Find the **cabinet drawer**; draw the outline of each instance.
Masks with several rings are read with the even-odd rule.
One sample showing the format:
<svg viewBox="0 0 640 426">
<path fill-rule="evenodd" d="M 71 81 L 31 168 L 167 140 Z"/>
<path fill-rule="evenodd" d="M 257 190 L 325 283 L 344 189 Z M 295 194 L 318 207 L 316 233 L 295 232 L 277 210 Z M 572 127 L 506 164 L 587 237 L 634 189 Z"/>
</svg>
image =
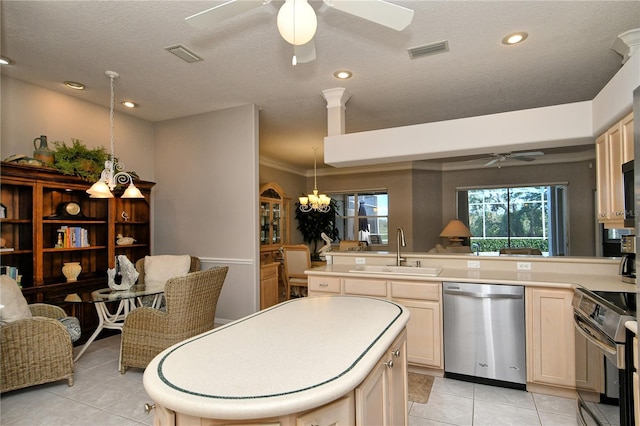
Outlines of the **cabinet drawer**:
<svg viewBox="0 0 640 426">
<path fill-rule="evenodd" d="M 436 301 L 440 300 L 440 295 L 441 283 L 426 283 L 399 281 L 391 281 L 391 298 L 398 298 L 414 299 L 427 300 L 432 300 Z"/>
<path fill-rule="evenodd" d="M 311 276 L 309 275 L 308 282 L 308 290 L 313 291 L 335 293 L 339 294 L 341 290 L 339 277 Z"/>
<path fill-rule="evenodd" d="M 345 294 L 366 295 L 370 296 L 383 297 L 387 297 L 387 290 L 386 281 L 384 280 L 356 279 L 344 278 Z"/>
</svg>

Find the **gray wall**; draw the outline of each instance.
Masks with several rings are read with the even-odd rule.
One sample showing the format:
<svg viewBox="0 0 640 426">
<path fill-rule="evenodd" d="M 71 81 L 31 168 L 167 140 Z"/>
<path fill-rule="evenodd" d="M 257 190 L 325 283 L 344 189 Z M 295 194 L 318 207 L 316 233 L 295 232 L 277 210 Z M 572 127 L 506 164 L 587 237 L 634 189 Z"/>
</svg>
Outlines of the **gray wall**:
<svg viewBox="0 0 640 426">
<path fill-rule="evenodd" d="M 225 264 L 230 267 L 218 305 L 216 317 L 226 319 L 237 319 L 259 310 L 259 270 L 258 266 L 258 109 L 253 104 L 239 107 L 160 122 L 155 124 L 156 158 L 156 176 L 154 220 L 155 254 L 186 253 L 200 257 L 203 269 Z"/>
</svg>

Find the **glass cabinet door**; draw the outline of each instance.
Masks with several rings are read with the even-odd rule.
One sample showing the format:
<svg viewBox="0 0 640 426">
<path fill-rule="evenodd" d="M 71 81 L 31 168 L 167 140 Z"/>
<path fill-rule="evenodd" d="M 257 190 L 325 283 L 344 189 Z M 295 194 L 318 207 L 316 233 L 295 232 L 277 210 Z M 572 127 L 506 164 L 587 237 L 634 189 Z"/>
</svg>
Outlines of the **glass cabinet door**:
<svg viewBox="0 0 640 426">
<path fill-rule="evenodd" d="M 266 245 L 270 244 L 270 220 L 271 210 L 269 202 L 260 202 L 260 245 Z"/>
<path fill-rule="evenodd" d="M 273 227 L 272 244 L 281 244 L 282 239 L 281 232 L 282 227 L 281 226 L 281 204 L 277 203 L 272 203 L 273 211 Z"/>
</svg>

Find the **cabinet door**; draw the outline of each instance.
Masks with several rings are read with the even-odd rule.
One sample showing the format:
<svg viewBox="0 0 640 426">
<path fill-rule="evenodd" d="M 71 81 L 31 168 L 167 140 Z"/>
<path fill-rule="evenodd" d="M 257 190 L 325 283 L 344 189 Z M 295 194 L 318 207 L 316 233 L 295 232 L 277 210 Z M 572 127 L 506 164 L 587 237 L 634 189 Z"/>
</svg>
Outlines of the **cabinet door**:
<svg viewBox="0 0 640 426">
<path fill-rule="evenodd" d="M 407 341 L 406 334 L 404 331 L 395 342 L 390 349 L 390 359 L 394 364 L 388 369 L 389 379 L 388 383 L 389 385 L 390 425 L 408 425 L 408 399 L 407 366 Z"/>
<path fill-rule="evenodd" d="M 571 304 L 574 290 L 527 287 L 526 292 L 527 365 L 527 379 L 531 382 L 575 388 L 575 333 L 573 323 L 573 310 Z"/>
<path fill-rule="evenodd" d="M 379 362 L 362 384 L 356 390 L 356 424 L 365 426 L 374 425 L 385 425 L 389 424 L 389 415 L 388 394 L 387 390 L 388 384 L 387 366 L 383 362 Z"/>
<path fill-rule="evenodd" d="M 611 219 L 618 221 L 624 221 L 624 190 L 622 169 L 621 168 L 623 163 L 622 128 L 620 122 L 607 132 L 607 142 L 609 170 L 609 182 Z"/>
<path fill-rule="evenodd" d="M 598 206 L 597 217 L 599 222 L 606 221 L 609 217 L 609 197 L 608 174 L 607 147 L 606 142 L 607 138 L 605 133 L 596 139 L 596 168 L 597 190 L 597 198 Z"/>
<path fill-rule="evenodd" d="M 419 365 L 436 368 L 443 368 L 442 361 L 442 328 L 441 307 L 439 302 L 404 299 L 392 299 L 409 310 L 410 314 L 410 318 L 407 324 L 407 358 L 409 363 Z"/>
<path fill-rule="evenodd" d="M 602 390 L 603 365 L 603 356 L 599 349 L 594 344 L 589 344 L 586 338 L 575 329 L 575 336 L 576 388 L 600 393 Z"/>
</svg>

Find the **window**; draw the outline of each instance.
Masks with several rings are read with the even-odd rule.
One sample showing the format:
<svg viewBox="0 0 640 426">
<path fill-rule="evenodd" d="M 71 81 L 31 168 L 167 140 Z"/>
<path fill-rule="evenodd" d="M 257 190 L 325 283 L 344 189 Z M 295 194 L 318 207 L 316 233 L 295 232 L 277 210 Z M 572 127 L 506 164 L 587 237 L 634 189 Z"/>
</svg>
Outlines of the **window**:
<svg viewBox="0 0 640 426">
<path fill-rule="evenodd" d="M 384 245 L 388 244 L 388 195 L 386 191 L 369 191 L 369 192 L 341 194 L 330 193 L 332 199 L 335 199 L 338 207 L 339 217 L 336 218 L 336 223 L 339 233 L 340 240 L 352 240 L 365 241 L 370 245 Z"/>
<path fill-rule="evenodd" d="M 478 244 L 480 252 L 498 252 L 502 248 L 535 248 L 546 254 L 557 255 L 566 255 L 567 240 L 566 231 L 568 227 L 566 220 L 566 185 L 512 187 L 502 188 L 486 188 L 458 190 L 458 212 L 461 219 L 466 217 L 472 235 L 471 244 Z"/>
</svg>

